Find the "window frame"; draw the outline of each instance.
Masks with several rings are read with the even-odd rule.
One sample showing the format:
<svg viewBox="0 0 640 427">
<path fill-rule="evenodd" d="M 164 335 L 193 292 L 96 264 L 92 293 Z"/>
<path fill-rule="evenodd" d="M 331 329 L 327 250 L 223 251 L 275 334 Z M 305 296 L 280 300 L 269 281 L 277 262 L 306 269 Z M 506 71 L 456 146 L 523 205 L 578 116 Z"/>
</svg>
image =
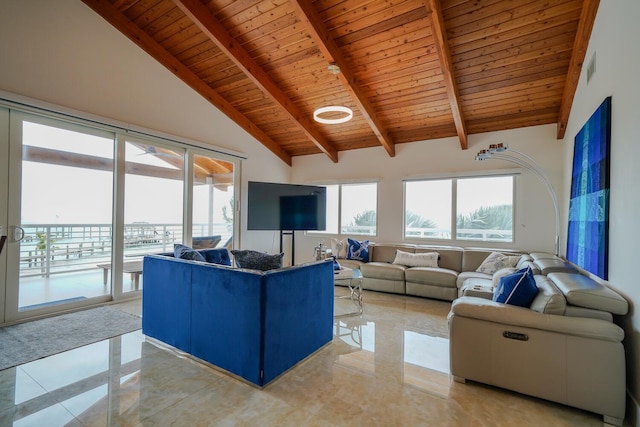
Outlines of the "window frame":
<svg viewBox="0 0 640 427">
<path fill-rule="evenodd" d="M 522 171 L 518 169 L 506 169 L 508 170 L 490 171 L 485 171 L 477 174 L 424 176 L 404 179 L 402 181 L 403 186 L 402 235 L 402 242 L 414 242 L 420 244 L 462 244 L 467 245 L 471 243 L 479 243 L 489 246 L 497 245 L 501 246 L 516 247 L 517 237 L 516 222 L 519 200 L 518 195 L 519 177 Z M 458 194 L 458 181 L 463 179 L 494 178 L 499 178 L 502 177 L 512 177 L 512 220 L 511 241 L 469 239 L 457 238 L 457 226 L 458 208 L 457 204 Z M 406 217 L 407 195 L 406 183 L 410 182 L 431 181 L 442 181 L 447 180 L 451 181 L 451 211 L 450 228 L 451 226 L 450 238 L 419 237 L 406 235 Z"/>
<path fill-rule="evenodd" d="M 349 181 L 334 183 L 315 183 L 313 184 L 326 187 L 336 186 L 338 188 L 337 203 L 338 205 L 336 214 L 337 216 L 337 229 L 335 232 L 326 230 L 318 231 L 309 230 L 304 232 L 307 236 L 360 236 L 368 238 L 373 238 L 377 237 L 378 233 L 379 192 L 379 180 L 363 180 L 361 181 Z M 375 224 L 375 229 L 373 234 L 365 234 L 343 233 L 342 230 L 343 226 L 342 222 L 343 202 L 343 186 L 353 186 L 356 185 L 375 185 L 375 193 L 376 197 L 375 206 L 376 219 Z M 335 213 L 331 212 L 327 212 L 327 216 Z M 329 223 L 328 218 L 326 223 Z"/>
</svg>

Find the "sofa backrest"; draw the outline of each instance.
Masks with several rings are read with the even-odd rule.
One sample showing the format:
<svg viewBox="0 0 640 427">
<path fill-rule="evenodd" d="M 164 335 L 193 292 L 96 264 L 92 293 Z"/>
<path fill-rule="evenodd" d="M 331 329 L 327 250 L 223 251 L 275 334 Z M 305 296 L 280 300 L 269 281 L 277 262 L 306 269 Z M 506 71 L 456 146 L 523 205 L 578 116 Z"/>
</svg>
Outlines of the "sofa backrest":
<svg viewBox="0 0 640 427">
<path fill-rule="evenodd" d="M 144 334 L 195 356 L 259 386 L 263 386 L 333 339 L 334 272 L 332 260 L 322 261 L 264 272 L 180 259 L 170 256 L 151 255 L 144 258 L 143 316 L 142 325 Z"/>
<path fill-rule="evenodd" d="M 541 313 L 549 314 L 562 315 L 565 313 L 566 307 L 566 300 L 563 295 L 547 277 L 543 275 L 535 275 L 534 277 L 539 290 L 537 295 L 531 305 L 530 308 Z"/>
<path fill-rule="evenodd" d="M 547 275 L 551 273 L 558 272 L 578 273 L 578 270 L 565 260 L 562 258 L 553 254 L 542 252 L 532 252 L 530 255 L 534 263 L 542 274 Z"/>
<path fill-rule="evenodd" d="M 463 254 L 462 265 L 462 271 L 476 271 L 477 269 L 482 263 L 493 251 L 491 250 L 485 250 L 465 249 Z"/>
<path fill-rule="evenodd" d="M 417 253 L 437 252 L 439 254 L 438 267 L 451 270 L 458 272 L 462 271 L 463 248 L 451 247 L 427 246 L 419 246 L 415 248 Z"/>
<path fill-rule="evenodd" d="M 403 244 L 375 244 L 370 246 L 370 253 L 369 262 L 378 262 L 393 263 L 396 255 L 396 251 L 399 250 L 410 253 L 415 253 L 415 245 Z"/>
<path fill-rule="evenodd" d="M 578 273 L 554 272 L 548 275 L 549 278 L 564 295 L 569 305 L 591 309 L 604 311 L 619 315 L 625 315 L 628 311 L 628 301 L 612 289 L 604 285 L 597 282 L 588 276 Z"/>
</svg>

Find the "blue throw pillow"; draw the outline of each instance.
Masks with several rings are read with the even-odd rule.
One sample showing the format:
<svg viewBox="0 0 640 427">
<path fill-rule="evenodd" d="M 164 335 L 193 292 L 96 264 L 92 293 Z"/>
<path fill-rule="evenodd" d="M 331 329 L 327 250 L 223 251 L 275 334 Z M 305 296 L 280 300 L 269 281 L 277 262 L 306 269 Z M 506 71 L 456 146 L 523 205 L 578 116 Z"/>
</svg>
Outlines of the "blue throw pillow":
<svg viewBox="0 0 640 427">
<path fill-rule="evenodd" d="M 538 290 L 531 268 L 527 267 L 509 275 L 500 278 L 499 283 L 494 292 L 493 301 L 529 308 L 538 293 Z"/>
<path fill-rule="evenodd" d="M 174 257 L 187 260 L 206 262 L 206 259 L 199 252 L 188 246 L 181 244 L 174 244 Z"/>
<path fill-rule="evenodd" d="M 358 241 L 350 238 L 348 238 L 347 259 L 352 260 L 357 260 L 365 262 L 369 262 L 369 253 L 368 249 L 369 245 L 369 240 L 362 241 Z"/>
</svg>

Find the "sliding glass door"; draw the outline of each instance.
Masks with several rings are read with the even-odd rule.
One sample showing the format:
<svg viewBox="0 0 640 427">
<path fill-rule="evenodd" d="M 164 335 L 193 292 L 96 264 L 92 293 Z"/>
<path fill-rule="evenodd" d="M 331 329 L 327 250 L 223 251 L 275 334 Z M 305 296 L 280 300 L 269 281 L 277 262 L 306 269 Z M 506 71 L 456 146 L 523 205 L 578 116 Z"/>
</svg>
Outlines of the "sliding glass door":
<svg viewBox="0 0 640 427">
<path fill-rule="evenodd" d="M 33 114 L 0 106 L 0 236 L 7 236 L 0 255 L 0 324 L 52 313 L 140 295 L 144 286 L 143 255 L 172 252 L 174 244 L 183 242 L 201 247 L 232 247 L 238 228 L 234 207 L 240 159 L 182 143 L 54 114 Z"/>
<path fill-rule="evenodd" d="M 193 175 L 192 245 L 197 248 L 212 247 L 224 247 L 231 249 L 233 245 L 235 200 L 234 195 L 234 163 L 205 155 L 195 154 L 193 158 L 192 167 Z"/>
<path fill-rule="evenodd" d="M 145 140 L 127 138 L 125 151 L 124 210 L 123 273 L 122 293 L 141 291 L 143 283 L 142 265 L 143 255 L 172 252 L 174 243 L 181 243 L 183 238 L 184 162 L 185 150 L 181 148 L 163 147 Z"/>
<path fill-rule="evenodd" d="M 104 283 L 98 265 L 110 262 L 112 241 L 113 159 L 114 136 L 110 133 L 31 115 L 12 112 L 10 122 L 9 181 L 10 186 L 7 255 L 10 261 L 8 267 L 9 286 L 6 293 L 10 312 L 17 308 L 12 317 L 18 318 L 31 315 L 30 311 L 48 312 L 60 305 L 73 306 L 83 305 L 89 300 L 107 299 L 111 292 L 110 283 Z"/>
</svg>

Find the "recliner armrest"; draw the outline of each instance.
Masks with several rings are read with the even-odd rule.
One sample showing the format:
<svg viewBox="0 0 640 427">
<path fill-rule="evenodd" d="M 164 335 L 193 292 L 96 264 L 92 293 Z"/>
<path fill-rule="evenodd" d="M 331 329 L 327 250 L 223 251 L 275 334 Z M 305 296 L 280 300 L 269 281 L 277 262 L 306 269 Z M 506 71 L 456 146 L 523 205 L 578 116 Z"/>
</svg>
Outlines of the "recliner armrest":
<svg viewBox="0 0 640 427">
<path fill-rule="evenodd" d="M 518 327 L 523 327 L 594 339 L 616 342 L 621 342 L 624 337 L 624 331 L 613 323 L 599 319 L 570 317 L 558 315 L 544 314 L 526 308 L 494 302 L 489 300 L 471 297 L 462 297 L 453 301 L 449 317 L 458 316 L 476 319 Z"/>
</svg>

